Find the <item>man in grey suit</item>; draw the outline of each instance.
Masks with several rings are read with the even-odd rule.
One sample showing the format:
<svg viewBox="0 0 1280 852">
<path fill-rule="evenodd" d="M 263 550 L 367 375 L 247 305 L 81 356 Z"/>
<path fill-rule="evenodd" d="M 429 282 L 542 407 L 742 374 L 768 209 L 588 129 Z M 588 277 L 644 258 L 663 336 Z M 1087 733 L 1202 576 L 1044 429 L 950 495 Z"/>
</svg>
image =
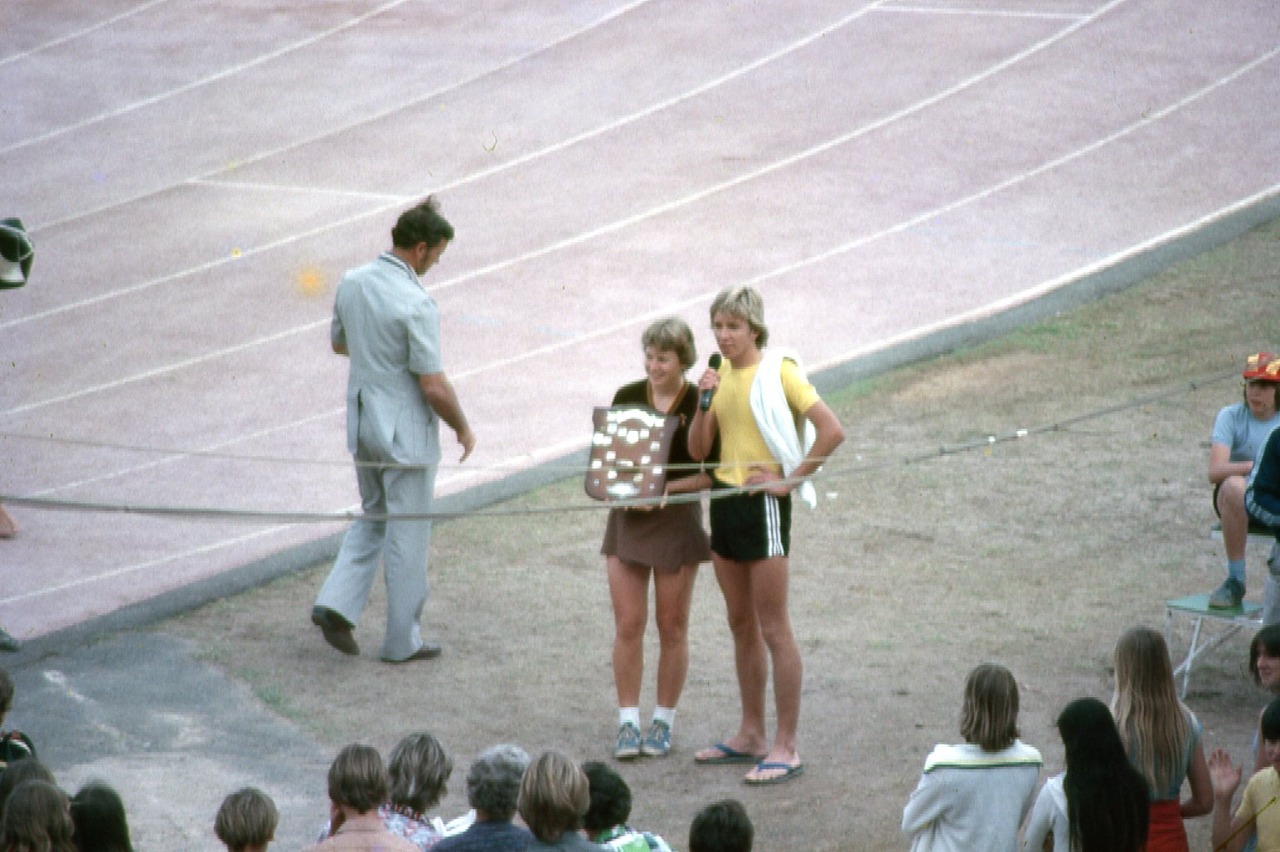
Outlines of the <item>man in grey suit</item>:
<svg viewBox="0 0 1280 852">
<path fill-rule="evenodd" d="M 350 358 L 347 398 L 347 444 L 354 457 L 364 516 L 347 532 L 334 565 L 315 602 L 311 617 L 329 644 L 346 654 L 359 654 L 352 630 L 365 606 L 381 556 L 387 589 L 387 625 L 380 658 L 392 663 L 435 658 L 441 653 L 440 645 L 422 640 L 419 621 L 428 595 L 427 561 L 431 530 L 430 519 L 386 520 L 384 516 L 430 514 L 437 466 L 440 460 L 439 421 L 443 420 L 455 433 L 465 462 L 476 441 L 441 362 L 439 308 L 417 279 L 437 262 L 455 233 L 441 214 L 433 197 L 402 213 L 392 231 L 393 247 L 373 262 L 347 272 L 337 290 L 330 335 L 333 351 Z"/>
</svg>

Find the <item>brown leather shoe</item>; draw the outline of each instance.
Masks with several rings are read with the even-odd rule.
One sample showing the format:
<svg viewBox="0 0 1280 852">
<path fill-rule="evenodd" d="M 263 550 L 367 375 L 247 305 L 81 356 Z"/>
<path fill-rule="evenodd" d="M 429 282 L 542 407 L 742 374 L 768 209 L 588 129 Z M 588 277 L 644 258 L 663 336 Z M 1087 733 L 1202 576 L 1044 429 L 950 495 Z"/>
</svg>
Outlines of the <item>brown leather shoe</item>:
<svg viewBox="0 0 1280 852">
<path fill-rule="evenodd" d="M 392 660 L 383 658 L 383 662 L 391 664 L 399 664 L 422 660 L 429 660 L 437 658 L 442 655 L 442 647 L 439 643 L 431 642 L 424 642 L 420 648 L 413 654 L 406 658 L 399 660 Z"/>
<path fill-rule="evenodd" d="M 359 655 L 358 645 L 352 634 L 352 625 L 338 613 L 328 608 L 317 606 L 312 610 L 311 621 L 321 628 L 325 641 L 334 648 L 347 655 Z"/>
</svg>

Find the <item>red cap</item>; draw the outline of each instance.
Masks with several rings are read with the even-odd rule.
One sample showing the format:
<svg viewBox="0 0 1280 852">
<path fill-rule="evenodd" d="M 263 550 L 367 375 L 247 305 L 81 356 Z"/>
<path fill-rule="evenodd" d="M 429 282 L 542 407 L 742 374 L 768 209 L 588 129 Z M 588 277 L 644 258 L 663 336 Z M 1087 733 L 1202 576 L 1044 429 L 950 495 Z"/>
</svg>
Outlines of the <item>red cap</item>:
<svg viewBox="0 0 1280 852">
<path fill-rule="evenodd" d="M 1242 375 L 1245 380 L 1261 380 L 1271 382 L 1280 383 L 1280 360 L 1270 353 L 1262 352 L 1251 355 L 1247 358 L 1245 368 Z"/>
</svg>

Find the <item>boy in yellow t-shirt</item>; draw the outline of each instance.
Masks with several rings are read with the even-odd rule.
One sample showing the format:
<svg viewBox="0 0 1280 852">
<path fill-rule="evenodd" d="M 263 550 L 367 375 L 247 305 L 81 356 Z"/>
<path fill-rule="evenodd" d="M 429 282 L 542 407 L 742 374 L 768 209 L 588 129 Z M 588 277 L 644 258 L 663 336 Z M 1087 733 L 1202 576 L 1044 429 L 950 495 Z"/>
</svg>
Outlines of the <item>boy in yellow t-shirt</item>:
<svg viewBox="0 0 1280 852">
<path fill-rule="evenodd" d="M 1212 842 L 1214 851 L 1240 852 L 1251 836 L 1257 839 L 1256 852 L 1280 852 L 1280 732 L 1280 699 L 1275 699 L 1264 710 L 1261 721 L 1262 745 L 1270 765 L 1254 774 L 1247 784 L 1234 817 L 1230 815 L 1231 802 L 1242 778 L 1242 769 L 1232 765 L 1228 754 L 1222 749 L 1213 750 L 1208 760 L 1214 795 Z"/>
</svg>

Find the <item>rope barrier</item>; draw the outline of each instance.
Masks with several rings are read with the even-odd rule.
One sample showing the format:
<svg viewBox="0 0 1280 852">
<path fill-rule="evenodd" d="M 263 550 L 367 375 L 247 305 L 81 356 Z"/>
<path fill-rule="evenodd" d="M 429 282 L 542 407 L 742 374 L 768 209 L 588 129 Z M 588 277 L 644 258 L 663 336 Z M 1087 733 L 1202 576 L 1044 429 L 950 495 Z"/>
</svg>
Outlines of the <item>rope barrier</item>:
<svg viewBox="0 0 1280 852">
<path fill-rule="evenodd" d="M 0 494 L 0 502 L 35 509 L 138 515 L 214 521 L 239 521 L 263 523 L 330 523 L 362 520 L 378 522 L 445 520 L 467 517 L 499 517 L 544 515 L 591 511 L 608 511 L 616 508 L 641 509 L 720 498 L 757 490 L 753 488 L 717 488 L 714 493 L 698 492 L 663 497 L 591 502 L 535 508 L 512 507 L 449 512 L 378 514 L 367 514 L 355 511 L 325 512 L 291 512 L 226 508 L 130 504 L 28 497 L 15 494 Z M 837 465 L 834 471 L 823 470 L 823 480 L 838 482 L 878 470 L 921 463 L 1056 432 L 1064 432 L 1077 425 L 1186 394 L 1237 375 L 1233 369 L 1185 382 L 1160 392 L 1103 407 L 1052 422 L 947 445 L 918 453 L 851 467 Z M 125 449 L 166 454 L 201 455 L 261 461 L 264 457 L 190 451 L 162 450 L 95 441 L 49 437 L 50 441 L 83 444 L 116 450 Z M 309 464 L 330 464 L 308 460 L 275 459 L 279 461 Z M 388 468 L 411 468 L 417 466 L 367 463 Z M 702 468 L 698 465 L 667 465 L 668 469 Z M 581 466 L 563 468 L 568 473 L 586 473 Z M 780 479 L 780 483 L 798 484 L 799 480 Z M 1 437 L 17 437 L 12 433 L 0 432 Z"/>
</svg>

